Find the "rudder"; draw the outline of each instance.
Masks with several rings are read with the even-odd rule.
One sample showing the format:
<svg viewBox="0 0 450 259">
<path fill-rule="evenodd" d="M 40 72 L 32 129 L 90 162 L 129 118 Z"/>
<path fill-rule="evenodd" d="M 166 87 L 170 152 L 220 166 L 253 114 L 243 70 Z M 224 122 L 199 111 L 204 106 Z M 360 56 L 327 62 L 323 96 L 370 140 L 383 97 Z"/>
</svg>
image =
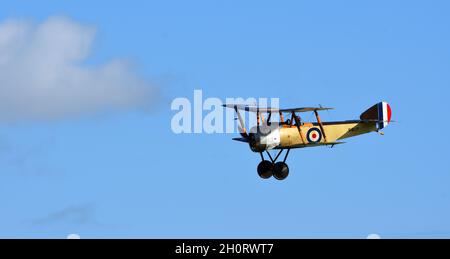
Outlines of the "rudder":
<svg viewBox="0 0 450 259">
<path fill-rule="evenodd" d="M 392 114 L 390 105 L 386 102 L 383 101 L 374 105 L 368 109 L 360 115 L 360 119 L 363 121 L 368 121 L 377 122 L 378 128 L 378 129 L 382 129 L 384 128 L 390 123 Z"/>
</svg>

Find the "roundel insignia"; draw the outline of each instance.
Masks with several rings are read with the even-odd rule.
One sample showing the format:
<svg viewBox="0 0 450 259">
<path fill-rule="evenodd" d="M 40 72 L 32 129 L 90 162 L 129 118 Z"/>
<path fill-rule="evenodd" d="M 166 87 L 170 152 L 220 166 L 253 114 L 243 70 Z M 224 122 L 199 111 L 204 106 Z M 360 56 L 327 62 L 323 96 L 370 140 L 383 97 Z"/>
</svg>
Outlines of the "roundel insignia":
<svg viewBox="0 0 450 259">
<path fill-rule="evenodd" d="M 322 134 L 320 130 L 317 128 L 312 128 L 308 130 L 307 135 L 307 139 L 309 143 L 316 143 L 320 142 L 322 138 Z"/>
</svg>

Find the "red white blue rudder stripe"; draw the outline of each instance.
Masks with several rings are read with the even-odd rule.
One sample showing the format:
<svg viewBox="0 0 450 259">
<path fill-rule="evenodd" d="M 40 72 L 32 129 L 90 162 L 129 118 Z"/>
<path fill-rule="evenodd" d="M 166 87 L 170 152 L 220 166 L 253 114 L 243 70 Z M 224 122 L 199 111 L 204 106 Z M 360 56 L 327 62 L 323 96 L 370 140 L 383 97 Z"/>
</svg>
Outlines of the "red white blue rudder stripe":
<svg viewBox="0 0 450 259">
<path fill-rule="evenodd" d="M 378 125 L 379 129 L 383 129 L 384 128 L 390 123 L 392 114 L 390 105 L 386 102 L 383 101 L 383 102 L 378 103 L 378 119 L 379 123 Z"/>
<path fill-rule="evenodd" d="M 391 118 L 392 114 L 390 105 L 386 102 L 381 102 L 374 105 L 368 109 L 360 115 L 360 119 L 364 122 L 375 122 L 377 125 L 378 129 L 382 129 L 386 127 L 391 121 Z"/>
</svg>

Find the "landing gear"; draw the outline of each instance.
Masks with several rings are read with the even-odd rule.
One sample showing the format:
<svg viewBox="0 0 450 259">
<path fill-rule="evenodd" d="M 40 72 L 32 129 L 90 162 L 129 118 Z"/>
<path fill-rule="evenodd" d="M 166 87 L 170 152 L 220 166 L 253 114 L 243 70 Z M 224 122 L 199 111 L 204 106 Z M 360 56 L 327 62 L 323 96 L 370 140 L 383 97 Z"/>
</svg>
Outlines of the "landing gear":
<svg viewBox="0 0 450 259">
<path fill-rule="evenodd" d="M 264 179 L 268 179 L 269 178 L 273 175 L 275 179 L 279 180 L 283 180 L 286 179 L 289 174 L 289 168 L 287 164 L 285 162 L 289 153 L 290 149 L 288 149 L 285 156 L 283 161 L 277 162 L 276 161 L 283 151 L 283 149 L 281 149 L 275 158 L 274 160 L 268 151 L 266 151 L 266 152 L 270 159 L 270 162 L 269 160 L 265 160 L 263 155 L 261 151 L 260 154 L 262 160 L 259 164 L 257 168 L 258 175 L 262 178 Z"/>
</svg>

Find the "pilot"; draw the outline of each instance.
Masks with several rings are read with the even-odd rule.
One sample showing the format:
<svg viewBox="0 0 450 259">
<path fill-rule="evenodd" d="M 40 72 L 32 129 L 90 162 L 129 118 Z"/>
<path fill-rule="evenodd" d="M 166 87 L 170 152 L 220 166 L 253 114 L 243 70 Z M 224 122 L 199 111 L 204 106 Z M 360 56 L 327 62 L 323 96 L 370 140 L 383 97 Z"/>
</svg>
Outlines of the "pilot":
<svg viewBox="0 0 450 259">
<path fill-rule="evenodd" d="M 302 123 L 300 116 L 296 116 L 297 119 L 301 126 L 302 124 L 303 126 L 303 121 Z"/>
</svg>

